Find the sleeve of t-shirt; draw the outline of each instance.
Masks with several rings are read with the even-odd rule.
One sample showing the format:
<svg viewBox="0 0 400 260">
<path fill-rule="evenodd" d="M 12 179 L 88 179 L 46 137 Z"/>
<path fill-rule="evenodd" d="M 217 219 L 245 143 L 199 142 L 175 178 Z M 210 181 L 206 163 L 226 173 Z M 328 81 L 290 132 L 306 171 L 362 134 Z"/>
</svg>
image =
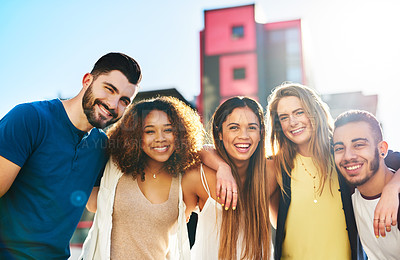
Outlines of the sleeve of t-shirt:
<svg viewBox="0 0 400 260">
<path fill-rule="evenodd" d="M 22 104 L 16 106 L 3 117 L 0 121 L 0 155 L 10 161 L 22 167 L 30 155 L 34 150 L 36 143 L 39 130 L 39 116 L 37 110 L 30 104 Z"/>
<path fill-rule="evenodd" d="M 98 175 L 98 176 L 94 185 L 94 187 L 99 187 L 100 185 L 101 179 L 104 173 L 105 168 L 105 164 L 104 166 Z"/>
<path fill-rule="evenodd" d="M 400 167 L 400 153 L 396 151 L 389 150 L 387 155 L 385 158 L 385 163 L 387 166 L 395 171 L 397 171 Z"/>
<path fill-rule="evenodd" d="M 398 209 L 397 222 L 398 226 L 397 224 L 398 230 L 400 230 L 400 207 Z M 399 195 L 399 201 L 400 199 L 400 193 Z"/>
</svg>

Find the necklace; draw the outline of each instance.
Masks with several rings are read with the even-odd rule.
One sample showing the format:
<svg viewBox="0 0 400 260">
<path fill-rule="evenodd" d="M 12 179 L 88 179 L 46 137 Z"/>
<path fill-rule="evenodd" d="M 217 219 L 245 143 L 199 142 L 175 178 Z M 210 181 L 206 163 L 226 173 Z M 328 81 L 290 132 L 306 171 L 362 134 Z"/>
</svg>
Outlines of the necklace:
<svg viewBox="0 0 400 260">
<path fill-rule="evenodd" d="M 316 177 L 317 177 L 316 175 L 312 175 L 308 170 L 303 162 L 302 158 L 300 157 L 302 156 L 299 156 L 301 163 L 303 167 L 308 174 L 313 180 L 313 184 L 314 194 L 313 192 L 314 199 L 314 203 L 317 203 L 317 199 L 316 182 Z"/>
<path fill-rule="evenodd" d="M 161 168 L 152 174 L 153 179 L 156 179 L 157 178 L 157 174 L 159 174 L 162 170 L 164 167 L 161 167 Z"/>
</svg>

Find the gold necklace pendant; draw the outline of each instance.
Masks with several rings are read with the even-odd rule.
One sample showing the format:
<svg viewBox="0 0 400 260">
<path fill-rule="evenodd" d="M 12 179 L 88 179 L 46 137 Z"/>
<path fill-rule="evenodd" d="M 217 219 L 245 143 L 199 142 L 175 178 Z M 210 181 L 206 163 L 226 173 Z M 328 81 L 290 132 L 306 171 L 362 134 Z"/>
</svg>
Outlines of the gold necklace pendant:
<svg viewBox="0 0 400 260">
<path fill-rule="evenodd" d="M 157 173 L 158 175 L 161 171 L 161 169 L 159 170 L 158 171 L 153 173 L 153 174 L 147 172 L 146 174 L 146 171 L 144 171 L 147 176 L 151 175 L 150 176 L 154 179 L 157 179 Z"/>
<path fill-rule="evenodd" d="M 318 202 L 317 199 L 316 193 L 317 195 L 316 186 L 316 175 L 312 175 L 308 170 L 302 160 L 301 156 L 299 157 L 302 165 L 304 169 L 313 180 L 313 192 L 314 190 L 313 195 L 314 199 L 313 202 L 316 203 Z"/>
<path fill-rule="evenodd" d="M 162 166 L 161 168 L 152 174 L 153 179 L 156 179 L 157 178 L 157 174 L 162 173 L 160 172 L 164 169 L 163 168 Z"/>
</svg>

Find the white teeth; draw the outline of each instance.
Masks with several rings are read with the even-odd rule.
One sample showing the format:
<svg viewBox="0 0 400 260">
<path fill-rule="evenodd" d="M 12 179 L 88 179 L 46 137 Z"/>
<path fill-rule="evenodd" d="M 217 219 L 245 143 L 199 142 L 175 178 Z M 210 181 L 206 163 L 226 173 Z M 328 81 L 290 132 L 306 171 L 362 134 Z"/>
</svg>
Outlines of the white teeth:
<svg viewBox="0 0 400 260">
<path fill-rule="evenodd" d="M 167 151 L 168 147 L 169 146 L 165 146 L 163 147 L 154 147 L 153 149 L 157 151 L 158 152 L 163 152 Z"/>
<path fill-rule="evenodd" d="M 236 144 L 235 146 L 239 148 L 246 148 L 250 147 L 250 144 Z"/>
<path fill-rule="evenodd" d="M 111 116 L 111 114 L 101 105 L 99 105 L 100 108 L 106 115 Z"/>
<path fill-rule="evenodd" d="M 299 133 L 299 132 L 303 131 L 304 128 L 302 128 L 292 131 L 293 134 Z"/>
<path fill-rule="evenodd" d="M 360 165 L 356 165 L 354 166 L 346 167 L 347 170 L 355 170 L 360 168 L 362 166 Z"/>
</svg>

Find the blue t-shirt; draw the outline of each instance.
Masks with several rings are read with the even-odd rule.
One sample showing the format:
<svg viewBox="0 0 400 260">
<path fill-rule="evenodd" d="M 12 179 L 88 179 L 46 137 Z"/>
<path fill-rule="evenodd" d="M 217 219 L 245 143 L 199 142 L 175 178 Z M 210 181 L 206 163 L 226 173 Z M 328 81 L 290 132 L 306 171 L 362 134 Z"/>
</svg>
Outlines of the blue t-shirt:
<svg viewBox="0 0 400 260">
<path fill-rule="evenodd" d="M 0 122 L 0 155 L 21 167 L 21 169 L 11 187 L 0 199 L 0 259 L 66 259 L 70 256 L 69 247 L 69 242 L 82 214 L 88 198 L 95 183 L 104 168 L 108 158 L 105 151 L 107 138 L 104 132 L 95 128 L 87 133 L 76 128 L 71 122 L 60 100 L 49 100 L 18 105 L 7 114 Z"/>
</svg>

